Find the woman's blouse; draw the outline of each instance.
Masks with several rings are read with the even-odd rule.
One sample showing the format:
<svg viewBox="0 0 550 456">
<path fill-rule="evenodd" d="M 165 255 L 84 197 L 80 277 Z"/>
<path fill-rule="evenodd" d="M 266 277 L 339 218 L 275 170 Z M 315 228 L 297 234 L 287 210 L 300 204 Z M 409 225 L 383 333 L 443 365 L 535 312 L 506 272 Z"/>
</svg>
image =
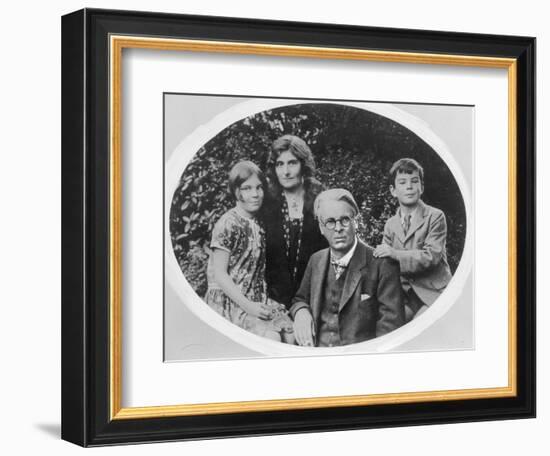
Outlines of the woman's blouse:
<svg viewBox="0 0 550 456">
<path fill-rule="evenodd" d="M 285 206 L 285 200 L 280 193 L 272 193 L 266 198 L 262 209 L 265 231 L 266 229 L 266 277 L 269 297 L 290 307 L 292 299 L 300 284 L 308 262 L 312 254 L 319 250 L 328 247 L 328 243 L 321 233 L 313 212 L 313 205 L 315 197 L 324 189 L 319 182 L 312 179 L 306 187 L 303 208 L 303 217 L 299 219 L 287 218 L 288 210 Z"/>
</svg>

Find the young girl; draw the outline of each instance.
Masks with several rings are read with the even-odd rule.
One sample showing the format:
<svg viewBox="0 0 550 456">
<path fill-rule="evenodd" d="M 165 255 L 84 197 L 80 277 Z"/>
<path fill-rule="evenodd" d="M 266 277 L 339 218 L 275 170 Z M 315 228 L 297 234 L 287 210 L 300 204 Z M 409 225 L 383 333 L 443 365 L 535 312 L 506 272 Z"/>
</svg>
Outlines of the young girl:
<svg viewBox="0 0 550 456">
<path fill-rule="evenodd" d="M 236 164 L 229 173 L 229 190 L 236 200 L 236 206 L 225 213 L 217 222 L 212 232 L 212 238 L 210 246 L 212 250 L 207 270 L 208 288 L 205 299 L 212 308 L 231 322 L 253 333 L 273 340 L 294 343 L 292 322 L 286 311 L 285 306 L 267 298 L 265 275 L 265 234 L 256 217 L 262 205 L 264 197 L 265 178 L 258 166 L 249 161 L 243 161 Z"/>
</svg>

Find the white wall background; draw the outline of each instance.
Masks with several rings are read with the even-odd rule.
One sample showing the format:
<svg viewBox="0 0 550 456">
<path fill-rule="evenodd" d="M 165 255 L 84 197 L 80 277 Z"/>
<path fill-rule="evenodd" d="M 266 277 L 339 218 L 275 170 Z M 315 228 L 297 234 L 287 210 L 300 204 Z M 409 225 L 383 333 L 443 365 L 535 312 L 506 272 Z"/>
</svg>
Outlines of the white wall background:
<svg viewBox="0 0 550 456">
<path fill-rule="evenodd" d="M 206 0 L 181 2 L 136 0 L 66 1 L 52 2 L 9 2 L 4 5 L 0 19 L 1 49 L 0 146 L 3 162 L 0 168 L 0 240 L 1 304 L 0 343 L 2 358 L 2 374 L 0 378 L 1 429 L 0 449 L 3 454 L 72 454 L 81 450 L 60 440 L 60 29 L 60 15 L 85 7 L 163 11 L 168 12 L 440 30 L 537 36 L 538 40 L 538 81 L 548 80 L 550 34 L 543 3 L 529 0 L 480 2 L 468 0 L 451 2 L 429 1 L 356 2 L 349 0 L 334 2 L 279 0 L 275 2 Z M 94 455 L 115 451 L 121 454 L 194 454 L 198 455 L 247 453 L 267 455 L 313 453 L 321 455 L 347 451 L 390 454 L 457 455 L 484 453 L 499 454 L 543 454 L 550 445 L 545 437 L 550 425 L 549 365 L 550 337 L 545 324 L 550 315 L 547 305 L 550 295 L 543 286 L 550 269 L 547 262 L 539 261 L 538 334 L 538 419 L 285 436 L 176 443 L 97 449 Z M 548 239 L 541 235 L 550 229 L 548 205 L 544 208 L 550 185 L 541 172 L 550 166 L 548 155 L 543 154 L 543 121 L 550 118 L 550 100 L 543 84 L 538 85 L 538 195 L 539 259 L 550 253 Z"/>
</svg>

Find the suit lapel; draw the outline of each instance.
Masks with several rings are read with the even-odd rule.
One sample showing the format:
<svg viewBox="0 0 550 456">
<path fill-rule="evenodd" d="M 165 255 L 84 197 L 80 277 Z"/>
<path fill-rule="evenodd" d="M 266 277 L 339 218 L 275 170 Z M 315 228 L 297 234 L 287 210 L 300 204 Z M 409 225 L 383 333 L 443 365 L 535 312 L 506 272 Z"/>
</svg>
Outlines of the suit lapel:
<svg viewBox="0 0 550 456">
<path fill-rule="evenodd" d="M 419 203 L 419 207 L 417 212 L 417 216 L 413 219 L 412 223 L 404 239 L 404 243 L 423 225 L 426 217 L 428 213 L 428 211 L 424 203 L 420 199 Z"/>
<path fill-rule="evenodd" d="M 314 266 L 312 273 L 314 285 L 311 292 L 311 304 L 314 321 L 316 322 L 320 314 L 322 306 L 323 294 L 327 273 L 327 269 L 329 265 L 330 249 L 328 248 L 323 251 L 318 261 Z"/>
<path fill-rule="evenodd" d="M 395 214 L 395 216 L 390 219 L 391 227 L 392 232 L 396 234 L 397 237 L 401 242 L 403 245 L 405 242 L 405 236 L 400 216 L 399 211 Z"/>
<path fill-rule="evenodd" d="M 352 296 L 361 279 L 361 272 L 366 264 L 366 250 L 362 242 L 358 240 L 357 246 L 348 266 L 344 285 L 339 306 L 339 310 L 341 310 Z"/>
</svg>

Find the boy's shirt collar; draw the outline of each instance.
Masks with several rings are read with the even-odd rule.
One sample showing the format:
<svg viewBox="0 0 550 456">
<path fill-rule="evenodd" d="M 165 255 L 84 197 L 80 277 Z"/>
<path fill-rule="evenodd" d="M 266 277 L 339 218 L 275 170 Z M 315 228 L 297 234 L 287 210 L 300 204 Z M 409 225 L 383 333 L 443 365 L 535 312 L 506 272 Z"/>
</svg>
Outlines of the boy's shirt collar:
<svg viewBox="0 0 550 456">
<path fill-rule="evenodd" d="M 419 206 L 417 206 L 410 214 L 409 213 L 410 217 L 409 223 L 412 223 L 416 216 L 419 211 Z M 398 211 L 398 215 L 400 219 L 401 225 L 404 226 L 405 224 L 405 214 L 402 213 L 401 208 L 399 208 Z"/>
<path fill-rule="evenodd" d="M 410 215 L 410 219 L 409 223 L 412 224 L 412 223 L 421 211 L 423 211 L 424 205 L 423 201 L 419 200 L 417 205 L 416 207 Z M 399 218 L 402 226 L 406 225 L 405 224 L 405 216 L 402 212 L 400 207 L 398 207 L 396 216 L 397 215 Z"/>
</svg>

